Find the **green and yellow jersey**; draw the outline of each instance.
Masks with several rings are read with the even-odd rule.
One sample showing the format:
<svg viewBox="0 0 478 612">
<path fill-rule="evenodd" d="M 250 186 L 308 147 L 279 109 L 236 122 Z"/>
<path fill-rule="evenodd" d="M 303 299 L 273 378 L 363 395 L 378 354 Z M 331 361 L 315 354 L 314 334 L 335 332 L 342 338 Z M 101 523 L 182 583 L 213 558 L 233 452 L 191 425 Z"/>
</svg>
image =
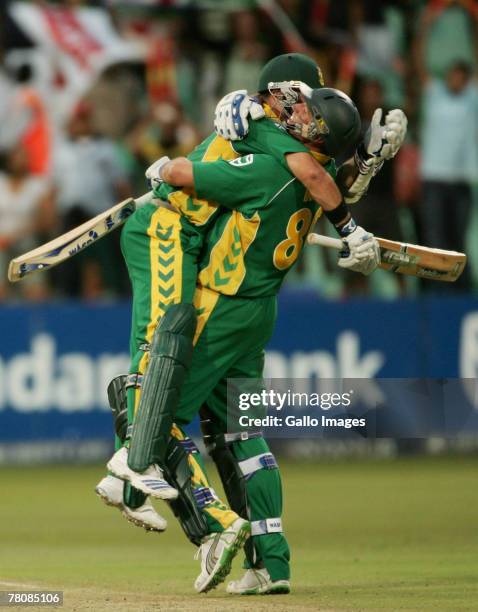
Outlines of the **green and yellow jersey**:
<svg viewBox="0 0 478 612">
<path fill-rule="evenodd" d="M 250 153 L 268 154 L 273 157 L 284 170 L 288 170 L 286 155 L 290 153 L 304 152 L 310 153 L 306 146 L 288 134 L 280 123 L 266 117 L 257 121 L 251 121 L 249 133 L 243 140 L 234 142 L 228 141 L 215 134 L 211 135 L 193 150 L 187 157 L 193 162 L 214 162 L 220 160 L 233 160 Z M 194 189 L 176 188 L 164 183 L 155 190 L 155 196 L 167 201 L 198 231 L 202 233 L 208 230 L 219 215 L 218 204 L 212 198 L 200 197 Z M 334 163 L 324 156 L 318 156 L 321 163 Z"/>
<path fill-rule="evenodd" d="M 304 187 L 283 164 L 271 155 L 259 154 L 250 154 L 234 160 L 221 160 L 214 163 L 193 162 L 194 183 L 198 197 L 218 202 L 222 207 L 231 209 L 219 217 L 205 239 L 205 251 L 200 263 L 199 281 L 201 285 L 222 294 L 246 297 L 262 297 L 274 295 L 278 292 L 287 272 L 297 260 L 309 231 L 321 213 L 321 208 L 307 193 Z M 330 162 L 325 168 L 335 179 L 335 166 Z"/>
</svg>

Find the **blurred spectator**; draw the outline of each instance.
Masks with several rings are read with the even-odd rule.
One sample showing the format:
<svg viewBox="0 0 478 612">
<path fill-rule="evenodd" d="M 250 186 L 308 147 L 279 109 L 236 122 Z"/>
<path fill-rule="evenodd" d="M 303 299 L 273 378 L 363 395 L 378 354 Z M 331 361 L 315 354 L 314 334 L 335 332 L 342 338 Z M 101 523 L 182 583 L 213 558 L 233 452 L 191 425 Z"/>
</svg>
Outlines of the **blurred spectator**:
<svg viewBox="0 0 478 612">
<path fill-rule="evenodd" d="M 3 149 L 9 149 L 16 144 L 29 125 L 30 117 L 28 110 L 24 105 L 16 105 L 15 84 L 0 63 L 0 146 Z M 0 51 L 0 61 L 2 58 L 1 49 Z"/>
<path fill-rule="evenodd" d="M 77 107 L 67 126 L 67 135 L 55 152 L 53 173 L 57 190 L 58 209 L 61 221 L 61 228 L 63 232 L 77 226 L 112 206 L 117 202 L 130 196 L 131 189 L 120 162 L 117 149 L 111 140 L 96 134 L 92 121 L 91 107 L 82 101 Z M 121 259 L 118 241 L 120 237 L 113 237 L 106 242 L 102 241 L 61 267 L 60 271 L 55 271 L 56 284 L 67 296 L 80 296 L 91 298 L 101 296 L 108 288 L 115 290 L 121 285 L 117 264 Z"/>
<path fill-rule="evenodd" d="M 0 173 L 0 299 L 4 299 L 9 294 L 13 294 L 13 286 L 8 284 L 7 279 L 8 263 L 10 259 L 31 249 L 39 244 L 39 236 L 44 236 L 55 226 L 55 212 L 53 204 L 51 185 L 46 178 L 29 174 L 29 161 L 27 149 L 23 145 L 19 144 L 7 152 L 5 156 L 5 172 Z M 45 275 L 33 275 L 14 287 L 31 299 L 39 299 L 46 296 Z"/>
<path fill-rule="evenodd" d="M 353 27 L 353 4 L 348 0 L 301 0 L 297 5 L 297 19 L 300 30 L 313 49 L 314 55 L 324 74 L 326 85 L 340 87 L 345 91 L 350 89 L 355 69 L 356 57 Z M 287 6 L 289 10 L 293 7 Z"/>
<path fill-rule="evenodd" d="M 380 79 L 386 104 L 390 107 L 395 107 L 403 103 L 402 76 L 405 72 L 405 62 L 401 55 L 403 42 L 404 28 L 400 14 L 395 9 L 403 3 L 398 0 L 351 0 L 351 22 L 358 49 L 357 73 L 364 77 Z"/>
<path fill-rule="evenodd" d="M 123 175 L 114 143 L 110 140 L 97 134 L 93 125 L 90 106 L 82 101 L 77 107 L 67 126 L 67 135 L 55 150 L 53 173 L 57 187 L 57 195 L 59 212 L 64 219 L 75 209 L 80 209 L 82 214 L 91 217 L 110 207 L 121 197 L 126 197 L 129 192 L 129 186 Z"/>
<path fill-rule="evenodd" d="M 421 14 L 416 34 L 415 51 L 418 55 L 418 60 L 422 70 L 435 77 L 443 77 L 452 62 L 461 60 L 471 65 L 475 65 L 478 15 L 478 3 L 474 0 L 428 0 Z"/>
<path fill-rule="evenodd" d="M 28 153 L 29 163 L 29 169 L 31 173 L 44 175 L 48 173 L 50 169 L 51 146 L 50 137 L 50 128 L 47 113 L 41 95 L 31 83 L 32 77 L 32 70 L 30 64 L 22 64 L 16 71 L 15 77 L 18 84 L 16 90 L 15 99 L 15 103 L 20 112 L 23 112 L 28 118 L 28 123 L 22 135 L 22 142 Z"/>
<path fill-rule="evenodd" d="M 254 11 L 241 11 L 233 14 L 233 35 L 234 43 L 225 72 L 224 91 L 230 91 L 241 89 L 246 89 L 251 92 L 256 92 L 260 72 L 268 56 L 267 46 L 260 39 L 260 21 L 258 13 Z"/>
<path fill-rule="evenodd" d="M 164 102 L 155 106 L 152 112 L 138 122 L 125 137 L 123 154 L 130 173 L 134 178 L 134 193 L 140 193 L 145 190 L 145 169 L 156 160 L 163 156 L 175 157 L 187 155 L 201 140 L 200 136 L 195 128 L 186 119 L 178 107 L 170 103 Z"/>
<path fill-rule="evenodd" d="M 432 247 L 464 251 L 466 231 L 470 221 L 473 197 L 472 186 L 478 180 L 478 86 L 473 76 L 471 66 L 462 60 L 452 63 L 447 72 L 445 79 L 430 79 L 424 84 L 421 165 L 422 189 L 422 203 L 421 210 L 423 242 Z M 463 289 L 470 289 L 470 269 L 466 269 L 456 284 Z"/>
</svg>

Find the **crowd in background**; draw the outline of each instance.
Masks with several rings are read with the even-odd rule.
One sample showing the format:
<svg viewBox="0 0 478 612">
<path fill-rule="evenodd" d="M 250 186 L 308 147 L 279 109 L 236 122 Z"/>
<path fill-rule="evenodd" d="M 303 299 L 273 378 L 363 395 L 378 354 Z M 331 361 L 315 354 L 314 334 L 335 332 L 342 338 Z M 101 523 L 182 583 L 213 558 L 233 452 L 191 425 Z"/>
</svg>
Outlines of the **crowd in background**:
<svg viewBox="0 0 478 612">
<path fill-rule="evenodd" d="M 47 274 L 37 274 L 13 286 L 5 279 L 9 259 L 70 229 L 126 197 L 147 192 L 143 170 L 158 157 L 185 155 L 211 130 L 215 102 L 228 91 L 241 88 L 254 94 L 262 65 L 272 56 L 288 51 L 305 51 L 321 66 L 327 85 L 347 91 L 358 105 L 365 131 L 375 108 L 403 108 L 409 119 L 409 137 L 396 158 L 383 166 L 363 200 L 353 210 L 358 222 L 379 236 L 467 252 L 471 262 L 459 283 L 445 287 L 380 272 L 368 277 L 340 274 L 331 254 L 308 247 L 288 282 L 297 286 L 312 287 L 327 296 L 374 295 L 393 297 L 439 290 L 449 292 L 476 291 L 478 276 L 478 90 L 476 79 L 478 32 L 478 0 L 278 0 L 275 16 L 252 0 L 215 2 L 160 0 L 156 2 L 84 1 L 38 2 L 3 2 L 0 11 L 0 300 L 40 300 L 62 297 L 105 299 L 129 295 L 128 277 L 122 263 L 118 231 Z M 94 69 L 90 80 L 85 79 L 87 60 L 100 46 L 79 15 L 87 7 L 95 7 L 108 21 L 117 38 L 136 50 L 130 56 Z M 40 45 L 22 24 L 22 3 L 42 10 L 59 45 Z M 70 63 L 60 63 L 60 55 L 69 56 Z"/>
</svg>

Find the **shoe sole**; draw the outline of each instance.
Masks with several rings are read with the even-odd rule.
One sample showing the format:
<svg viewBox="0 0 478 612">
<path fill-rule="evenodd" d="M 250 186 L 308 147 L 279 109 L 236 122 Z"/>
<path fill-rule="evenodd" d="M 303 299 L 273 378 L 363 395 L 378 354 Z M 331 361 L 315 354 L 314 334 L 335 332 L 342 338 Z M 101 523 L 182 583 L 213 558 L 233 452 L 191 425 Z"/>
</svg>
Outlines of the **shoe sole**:
<svg viewBox="0 0 478 612">
<path fill-rule="evenodd" d="M 121 513 L 126 520 L 135 526 L 142 528 L 148 532 L 154 532 L 161 533 L 165 531 L 168 525 L 161 529 L 153 526 L 143 521 L 128 514 L 125 508 L 123 503 L 117 503 L 112 501 L 101 489 L 95 488 L 95 492 L 98 496 L 107 506 L 116 508 L 121 511 Z"/>
<path fill-rule="evenodd" d="M 100 499 L 108 506 L 111 507 L 115 507 L 121 509 L 122 505 L 122 503 L 121 502 L 117 503 L 112 501 L 110 497 L 100 488 L 99 487 L 95 487 L 95 492 Z"/>
<path fill-rule="evenodd" d="M 253 595 L 281 595 L 290 593 L 290 586 L 283 584 L 279 585 L 270 587 L 266 590 L 262 590 L 259 588 L 254 588 L 238 592 L 234 592 L 228 591 L 227 592 L 232 595 L 246 596 Z"/>
<path fill-rule="evenodd" d="M 245 522 L 241 527 L 237 533 L 235 540 L 223 552 L 221 557 L 216 564 L 217 570 L 213 572 L 209 580 L 202 588 L 199 592 L 204 593 L 208 592 L 216 587 L 223 582 L 230 572 L 232 567 L 232 562 L 239 551 L 244 545 L 246 541 L 251 535 L 251 526 L 249 522 Z"/>
<path fill-rule="evenodd" d="M 167 525 L 163 528 L 154 527 L 140 519 L 134 517 L 128 514 L 124 508 L 120 511 L 125 519 L 132 524 L 138 527 L 140 527 L 149 532 L 163 533 L 167 529 Z"/>
<path fill-rule="evenodd" d="M 281 586 L 274 587 L 261 594 L 266 595 L 282 595 L 289 594 L 290 592 L 290 587 L 285 585 L 281 585 Z"/>
<path fill-rule="evenodd" d="M 118 478 L 122 480 L 130 482 L 133 487 L 150 496 L 156 499 L 169 500 L 175 500 L 178 496 L 178 491 L 172 488 L 168 490 L 168 492 L 149 488 L 143 482 L 134 472 L 126 472 L 121 470 L 117 470 L 115 464 L 109 461 L 106 468 Z"/>
</svg>

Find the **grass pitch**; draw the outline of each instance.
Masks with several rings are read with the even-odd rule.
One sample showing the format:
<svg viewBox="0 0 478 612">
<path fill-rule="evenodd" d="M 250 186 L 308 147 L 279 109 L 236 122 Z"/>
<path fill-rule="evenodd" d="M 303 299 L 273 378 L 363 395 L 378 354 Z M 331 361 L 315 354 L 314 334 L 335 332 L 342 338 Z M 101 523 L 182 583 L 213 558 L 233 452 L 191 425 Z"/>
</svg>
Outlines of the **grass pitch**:
<svg viewBox="0 0 478 612">
<path fill-rule="evenodd" d="M 94 486 L 103 474 L 103 467 L 1 468 L 2 502 L 0 513 L 0 590 L 41 588 L 64 590 L 64 610 L 142 610 L 284 611 L 295 610 L 478 610 L 478 459 L 451 458 L 447 459 L 414 459 L 382 462 L 370 461 L 282 465 L 285 494 L 284 524 L 292 549 L 292 594 L 287 596 L 238 598 L 226 594 L 222 585 L 208 595 L 196 595 L 192 586 L 200 565 L 192 559 L 194 552 L 165 506 L 158 506 L 170 520 L 170 527 L 165 534 L 149 534 L 127 523 L 116 509 L 107 508 L 93 493 Z M 231 577 L 239 577 L 241 561 L 237 558 Z"/>
</svg>

